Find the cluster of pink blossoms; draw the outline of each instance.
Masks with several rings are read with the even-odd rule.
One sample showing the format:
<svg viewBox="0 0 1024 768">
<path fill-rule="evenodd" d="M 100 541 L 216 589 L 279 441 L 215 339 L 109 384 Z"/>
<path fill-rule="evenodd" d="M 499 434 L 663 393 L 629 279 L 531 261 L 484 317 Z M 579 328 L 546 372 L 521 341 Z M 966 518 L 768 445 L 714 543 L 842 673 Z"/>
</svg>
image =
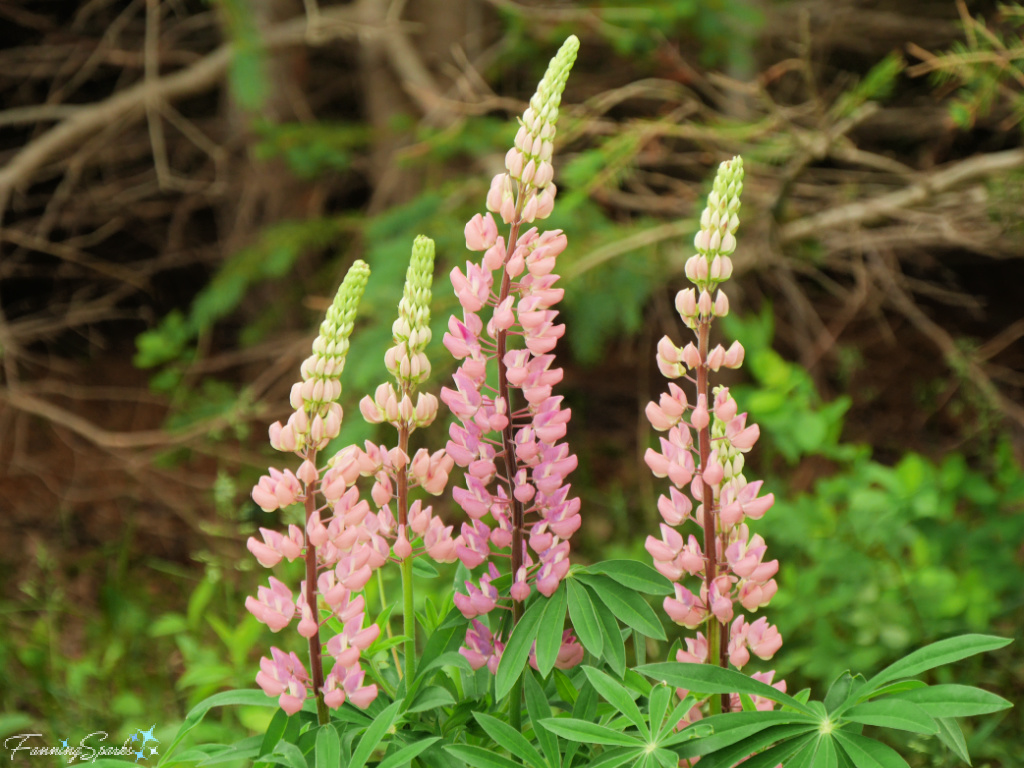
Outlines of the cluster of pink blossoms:
<svg viewBox="0 0 1024 768">
<path fill-rule="evenodd" d="M 374 571 L 390 560 L 400 562 L 425 553 L 439 561 L 454 562 L 460 539 L 452 539 L 452 526 L 445 526 L 418 500 L 408 505 L 407 491 L 418 486 L 434 496 L 444 491 L 453 462 L 444 452 L 418 451 L 411 459 L 407 454 L 408 434 L 435 419 L 439 402 L 430 394 L 411 398 L 416 384 L 430 373 L 423 350 L 429 340 L 429 291 L 434 255 L 433 241 L 419 237 L 414 247 L 405 293 L 394 328 L 395 344 L 386 356 L 387 368 L 398 378 L 400 394 L 389 383 L 379 386 L 373 398 L 365 397 L 359 408 L 368 422 L 392 422 L 404 437 L 401 446 L 392 448 L 367 442 L 364 448 L 348 446 L 331 457 L 322 468 L 317 466 L 317 451 L 340 432 L 342 412 L 336 400 L 341 392 L 340 378 L 357 307 L 370 270 L 358 261 L 346 277 L 314 343 L 312 356 L 302 364 L 303 381 L 292 387 L 293 414 L 286 425 L 275 423 L 270 429 L 271 444 L 278 450 L 296 453 L 303 462 L 297 472 L 272 470 L 253 487 L 252 498 L 267 512 L 299 503 L 305 507 L 305 527 L 290 524 L 287 535 L 261 527 L 262 541 L 252 536 L 246 545 L 263 566 L 270 568 L 282 560 L 305 559 L 306 577 L 296 595 L 275 577 L 245 602 L 247 610 L 277 633 L 298 616 L 297 632 L 310 642 L 311 676 L 297 656 L 272 647 L 270 659 L 264 658 L 256 682 L 290 714 L 299 710 L 310 693 L 332 709 L 347 701 L 364 708 L 377 697 L 377 685 L 365 685 L 359 657 L 379 636 L 380 627 L 372 623 L 365 627 L 365 600 L 361 593 Z M 332 620 L 341 624 L 341 630 L 323 644 L 319 633 Z M 359 478 L 373 478 L 369 501 L 360 497 Z M 335 661 L 330 673 L 323 677 L 322 651 Z M 391 508 L 397 493 L 399 499 L 398 520 Z"/>
<path fill-rule="evenodd" d="M 645 544 L 657 570 L 674 583 L 675 595 L 665 598 L 664 610 L 675 623 L 691 629 L 705 627 L 676 655 L 679 662 L 725 664 L 726 660 L 740 670 L 752 656 L 770 660 L 782 643 L 781 634 L 763 617 L 750 623 L 736 607 L 752 613 L 765 606 L 776 592 L 777 560 L 765 561 L 766 546 L 762 536 L 750 532 L 746 519 L 759 520 L 775 502 L 772 494 L 760 495 L 762 481 L 748 482 L 743 474 L 744 456 L 756 443 L 760 432 L 739 409 L 726 387 L 708 393 L 708 374 L 723 367 L 738 368 L 743 362 L 743 347 L 736 341 L 728 350 L 720 345 L 710 349 L 709 334 L 712 319 L 729 313 L 728 299 L 719 286 L 733 273 L 730 255 L 734 250 L 743 172 L 740 157 L 720 166 L 695 242 L 697 252 L 686 264 L 686 275 L 696 287 L 678 292 L 675 306 L 686 325 L 693 330 L 698 340 L 678 349 L 667 336 L 658 344 L 658 367 L 667 378 L 685 377 L 696 385 L 696 402 L 690 403 L 683 389 L 672 382 L 657 402 L 648 403 L 646 413 L 654 429 L 668 434 L 660 439 L 660 450 L 649 449 L 644 459 L 656 477 L 670 479 L 669 495 L 659 497 L 661 539 L 649 536 Z M 677 529 L 691 519 L 704 534 L 685 536 Z M 697 594 L 681 582 L 688 576 L 701 579 Z M 754 678 L 771 684 L 774 672 L 753 674 Z M 757 708 L 771 708 L 772 701 L 757 697 Z M 700 710 L 694 707 L 686 721 L 700 717 Z M 732 707 L 739 710 L 739 696 L 733 696 Z M 775 686 L 784 691 L 784 681 Z"/>
<path fill-rule="evenodd" d="M 466 471 L 464 487 L 453 488 L 453 497 L 472 520 L 464 524 L 456 554 L 469 569 L 482 565 L 493 554 L 512 559 L 512 583 L 507 596 L 499 594 L 492 582 L 499 574 L 492 561 L 478 583 L 466 582 L 467 594 L 456 594 L 456 605 L 472 622 L 462 652 L 474 668 L 495 668 L 504 645 L 477 617 L 527 599 L 534 585 L 543 595 L 551 596 L 569 569 L 569 539 L 580 526 L 580 499 L 572 496 L 566 478 L 578 461 L 563 441 L 571 412 L 552 391 L 564 376 L 552 353 L 565 328 L 555 321 L 564 291 L 556 286 L 555 261 L 568 242 L 561 231 L 520 230 L 523 225 L 550 216 L 555 198 L 551 160 L 560 97 L 578 48 L 578 39 L 570 37 L 554 58 L 522 119 L 514 146 L 506 156 L 507 172 L 495 176 L 487 196 L 487 215 L 476 214 L 465 227 L 467 249 L 483 253 L 482 261 L 451 272 L 451 279 L 463 312 L 451 317 L 443 344 L 462 363 L 454 375 L 454 388 L 443 388 L 441 397 L 459 422 L 451 426 L 447 454 Z M 559 664 L 579 663 L 582 649 L 569 634 L 559 656 Z M 507 240 L 499 234 L 494 212 L 510 227 Z M 490 365 L 497 364 L 497 387 L 487 384 Z M 518 390 L 515 407 L 510 401 L 511 390 Z"/>
</svg>

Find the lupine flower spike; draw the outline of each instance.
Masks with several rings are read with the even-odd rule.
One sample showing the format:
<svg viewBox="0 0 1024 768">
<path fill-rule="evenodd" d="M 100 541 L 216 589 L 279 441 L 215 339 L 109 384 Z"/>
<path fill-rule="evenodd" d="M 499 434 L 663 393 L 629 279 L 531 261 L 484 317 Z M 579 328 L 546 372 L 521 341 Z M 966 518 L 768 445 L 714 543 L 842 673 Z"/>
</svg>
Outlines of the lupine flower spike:
<svg viewBox="0 0 1024 768">
<path fill-rule="evenodd" d="M 447 526 L 418 500 L 409 504 L 409 491 L 418 486 L 431 495 L 440 495 L 445 488 L 454 462 L 443 449 L 432 453 L 422 447 L 410 458 L 409 439 L 412 432 L 433 422 L 438 410 L 438 399 L 432 394 L 417 393 L 418 385 L 430 375 L 430 365 L 424 350 L 431 339 L 430 322 L 431 286 L 435 252 L 434 241 L 422 235 L 416 239 L 397 319 L 393 325 L 394 344 L 385 355 L 385 364 L 398 387 L 386 382 L 378 387 L 373 398 L 365 397 L 359 405 L 363 416 L 370 423 L 388 422 L 398 431 L 398 445 L 390 449 L 367 442 L 364 450 L 351 448 L 345 459 L 359 466 L 360 474 L 375 478 L 371 495 L 381 530 L 395 537 L 391 555 L 401 566 L 404 601 L 405 667 L 407 675 L 412 676 L 415 656 L 413 601 L 412 559 L 425 553 L 438 562 L 453 562 L 463 537 L 452 538 L 453 526 Z M 393 501 L 397 516 L 390 511 Z"/>
<path fill-rule="evenodd" d="M 545 596 L 552 595 L 569 569 L 569 539 L 580 525 L 579 503 L 566 480 L 578 462 L 563 440 L 571 413 L 552 391 L 564 376 L 552 353 L 565 328 L 556 322 L 563 289 L 557 288 L 556 259 L 568 244 L 561 230 L 541 231 L 523 226 L 550 216 L 556 195 L 552 165 L 553 143 L 561 96 L 578 49 L 577 37 L 569 37 L 552 60 L 521 121 L 514 145 L 506 155 L 506 171 L 493 178 L 486 200 L 487 213 L 475 215 L 465 227 L 467 249 L 483 253 L 482 260 L 452 270 L 451 279 L 463 313 L 450 319 L 443 344 L 462 363 L 454 375 L 454 388 L 443 388 L 441 398 L 458 420 L 451 426 L 447 454 L 466 471 L 464 486 L 452 489 L 454 498 L 472 520 L 464 525 L 456 554 L 471 569 L 488 562 L 487 572 L 476 583 L 466 582 L 467 594 L 457 597 L 457 605 L 472 622 L 462 652 L 475 669 L 485 665 L 495 668 L 505 640 L 478 619 L 496 608 L 511 609 L 516 620 L 534 587 Z M 491 558 L 494 553 L 511 559 L 512 587 L 503 595 L 492 584 L 499 574 Z M 568 636 L 559 655 L 560 665 L 580 661 L 575 638 Z M 508 227 L 507 238 L 500 234 L 494 214 Z M 496 368 L 496 388 L 487 382 L 490 367 Z"/>
<path fill-rule="evenodd" d="M 730 306 L 721 285 L 731 277 L 743 175 L 742 161 L 738 156 L 720 166 L 694 242 L 697 253 L 687 261 L 684 272 L 694 287 L 678 292 L 675 308 L 697 339 L 679 349 L 667 336 L 658 343 L 657 362 L 662 373 L 669 379 L 685 378 L 695 385 L 695 400 L 690 403 L 684 390 L 673 382 L 657 402 L 648 403 L 646 414 L 653 427 L 667 436 L 660 438 L 660 450 L 648 449 L 645 459 L 654 475 L 670 481 L 669 495 L 659 497 L 658 509 L 663 519 L 660 538 L 649 536 L 645 545 L 657 569 L 674 583 L 675 595 L 665 598 L 664 609 L 675 623 L 690 629 L 704 628 L 677 654 L 677 661 L 743 668 L 753 655 L 769 660 L 783 643 L 778 630 L 763 616 L 750 624 L 740 610 L 754 612 L 768 604 L 776 589 L 777 560 L 767 561 L 764 538 L 750 532 L 746 520 L 759 520 L 773 504 L 773 494 L 760 495 L 762 481 L 748 482 L 743 473 L 745 455 L 757 441 L 759 433 L 724 386 L 709 391 L 709 374 L 723 367 L 740 368 L 744 350 L 738 341 L 728 348 L 710 346 L 710 328 L 714 318 L 727 315 Z M 711 701 L 712 712 L 741 708 L 739 695 Z M 678 529 L 691 520 L 703 531 L 701 540 L 692 533 L 685 539 Z M 771 684 L 775 673 L 754 673 L 754 678 Z M 758 709 L 772 708 L 771 700 L 754 697 Z M 686 724 L 702 716 L 699 708 L 694 708 L 684 720 Z M 700 579 L 696 593 L 684 583 L 689 579 Z M 784 692 L 784 680 L 774 684 Z"/>
<path fill-rule="evenodd" d="M 340 431 L 343 413 L 338 400 L 342 389 L 340 381 L 359 302 L 370 274 L 365 262 L 356 261 L 348 272 L 320 328 L 310 356 L 301 365 L 301 380 L 292 387 L 290 401 L 294 411 L 284 426 L 279 421 L 270 427 L 270 443 L 277 451 L 296 454 L 302 462 L 297 472 L 272 470 L 251 491 L 254 501 L 267 512 L 301 502 L 305 510 L 305 526 L 290 525 L 287 535 L 261 528 L 262 541 L 250 536 L 247 546 L 261 564 L 269 569 L 283 559 L 304 558 L 306 569 L 297 596 L 282 582 L 271 576 L 268 587 L 259 587 L 257 598 L 249 597 L 245 606 L 256 618 L 278 633 L 298 617 L 297 630 L 309 643 L 310 669 L 294 654 L 271 648 L 271 657 L 261 660 L 257 682 L 269 696 L 278 696 L 281 707 L 290 715 L 298 711 L 311 693 L 315 697 L 320 723 L 328 722 L 327 707 L 339 708 L 346 699 L 365 708 L 377 695 L 376 685 L 364 685 L 359 656 L 376 638 L 380 629 L 373 623 L 364 629 L 365 607 L 364 597 L 356 595 L 369 577 L 371 564 L 378 562 L 380 545 L 364 523 L 369 508 L 354 493 L 344 493 L 345 483 L 332 458 L 327 467 L 318 467 L 318 454 Z M 332 616 L 340 621 L 343 629 L 324 644 L 319 631 Z M 324 647 L 335 663 L 325 679 L 322 659 Z"/>
</svg>

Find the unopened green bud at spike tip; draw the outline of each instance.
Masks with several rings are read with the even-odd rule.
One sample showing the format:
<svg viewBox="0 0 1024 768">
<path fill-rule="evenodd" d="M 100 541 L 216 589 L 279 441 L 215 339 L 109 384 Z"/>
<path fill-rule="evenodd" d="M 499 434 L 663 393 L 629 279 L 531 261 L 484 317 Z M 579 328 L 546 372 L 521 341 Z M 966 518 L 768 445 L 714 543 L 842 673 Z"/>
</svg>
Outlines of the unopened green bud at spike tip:
<svg viewBox="0 0 1024 768">
<path fill-rule="evenodd" d="M 534 115 L 546 123 L 554 124 L 557 119 L 558 110 L 563 92 L 570 72 L 576 59 L 579 47 L 579 40 L 575 35 L 571 35 L 562 45 L 551 61 L 538 87 L 537 91 L 530 101 L 530 107 L 533 111 Z"/>
<path fill-rule="evenodd" d="M 398 317 L 393 325 L 394 345 L 386 354 L 385 361 L 388 371 L 405 386 L 414 387 L 430 374 L 430 366 L 424 351 L 431 338 L 430 317 L 431 288 L 435 253 L 434 240 L 420 234 L 414 242 L 403 295 L 398 308 Z"/>
</svg>

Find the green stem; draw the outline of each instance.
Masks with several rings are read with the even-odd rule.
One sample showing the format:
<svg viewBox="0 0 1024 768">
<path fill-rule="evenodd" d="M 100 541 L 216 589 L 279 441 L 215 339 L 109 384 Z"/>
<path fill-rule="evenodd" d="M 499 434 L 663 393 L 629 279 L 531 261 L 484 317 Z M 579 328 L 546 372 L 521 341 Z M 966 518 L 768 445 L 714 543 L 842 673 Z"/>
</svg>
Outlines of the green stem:
<svg viewBox="0 0 1024 768">
<path fill-rule="evenodd" d="M 406 638 L 404 642 L 406 685 L 411 685 L 414 677 L 415 667 L 415 626 L 412 563 L 412 558 L 406 558 L 401 564 L 402 583 L 404 600 L 403 617 L 403 633 Z"/>
</svg>

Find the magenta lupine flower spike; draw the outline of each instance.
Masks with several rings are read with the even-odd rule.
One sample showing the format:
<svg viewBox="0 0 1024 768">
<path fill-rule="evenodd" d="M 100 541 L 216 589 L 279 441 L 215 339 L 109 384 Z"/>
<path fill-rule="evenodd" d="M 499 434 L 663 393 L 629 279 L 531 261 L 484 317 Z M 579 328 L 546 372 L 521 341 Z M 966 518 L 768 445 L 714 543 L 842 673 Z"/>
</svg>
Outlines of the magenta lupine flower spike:
<svg viewBox="0 0 1024 768">
<path fill-rule="evenodd" d="M 472 519 L 463 526 L 457 555 L 468 568 L 478 567 L 495 551 L 511 559 L 512 586 L 501 596 L 490 583 L 497 573 L 492 562 L 477 585 L 467 581 L 467 594 L 456 602 L 465 615 L 473 620 L 463 652 L 474 666 L 496 663 L 504 644 L 476 619 L 496 607 L 511 608 L 517 618 L 533 588 L 550 597 L 568 570 L 569 539 L 580 524 L 580 500 L 572 495 L 566 479 L 578 462 L 563 440 L 570 414 L 552 390 L 564 376 L 552 353 L 564 330 L 555 307 L 565 293 L 556 285 L 555 263 L 568 242 L 561 231 L 522 230 L 524 224 L 550 216 L 556 195 L 551 159 L 561 95 L 578 50 L 579 40 L 570 36 L 552 60 L 523 117 L 513 147 L 506 156 L 506 172 L 494 177 L 486 201 L 488 213 L 475 215 L 465 227 L 467 249 L 483 253 L 482 260 L 452 270 L 451 279 L 463 314 L 451 317 L 443 344 L 461 363 L 453 378 L 454 388 L 443 388 L 441 397 L 458 421 L 451 426 L 447 454 L 466 470 L 465 485 L 453 489 L 453 497 Z M 559 658 L 566 662 L 578 659 L 571 637 Z M 507 240 L 500 234 L 493 213 L 509 226 Z M 495 378 L 487 378 L 490 367 L 497 369 Z"/>
<path fill-rule="evenodd" d="M 250 536 L 247 547 L 264 567 L 272 568 L 282 559 L 304 558 L 306 569 L 297 596 L 282 582 L 271 576 L 268 587 L 259 587 L 257 598 L 247 597 L 246 609 L 277 633 L 299 618 L 295 629 L 309 644 L 310 672 L 294 653 L 286 654 L 272 647 L 270 659 L 262 658 L 257 682 L 268 695 L 278 697 L 281 707 L 290 715 L 298 711 L 311 693 L 316 700 L 320 723 L 328 721 L 327 707 L 339 707 L 347 699 L 365 708 L 377 695 L 376 685 L 364 685 L 359 655 L 376 639 L 380 627 L 372 623 L 364 630 L 365 606 L 362 596 L 354 596 L 368 580 L 380 546 L 372 533 L 362 526 L 369 508 L 355 493 L 346 493 L 346 476 L 336 469 L 318 468 L 317 453 L 339 434 L 342 418 L 340 381 L 357 308 L 370 274 L 366 264 L 357 260 L 348 272 L 313 343 L 312 354 L 301 365 L 301 380 L 292 387 L 290 401 L 295 411 L 284 426 L 279 421 L 270 427 L 270 444 L 279 451 L 294 453 L 303 461 L 297 472 L 272 470 L 253 488 L 252 497 L 266 512 L 301 502 L 305 509 L 305 526 L 289 525 L 288 536 L 263 528 L 262 541 Z M 334 666 L 325 680 L 320 632 L 331 617 L 342 624 L 342 631 L 326 642 L 326 651 L 334 660 Z"/>
<path fill-rule="evenodd" d="M 744 456 L 759 439 L 759 427 L 749 423 L 726 387 L 709 391 L 708 375 L 722 367 L 737 368 L 743 363 L 742 345 L 710 347 L 710 327 L 714 318 L 726 315 L 730 306 L 721 285 L 731 277 L 743 175 L 742 160 L 738 156 L 720 166 L 694 241 L 697 253 L 686 262 L 685 274 L 695 287 L 679 291 L 675 304 L 681 318 L 697 337 L 681 349 L 665 336 L 657 346 L 659 370 L 669 379 L 686 378 L 696 386 L 692 402 L 682 388 L 670 382 L 669 391 L 647 406 L 646 414 L 654 429 L 667 434 L 659 439 L 660 450 L 648 449 L 645 459 L 653 474 L 672 483 L 668 496 L 660 496 L 658 507 L 663 519 L 660 539 L 650 535 L 645 545 L 658 571 L 674 582 L 675 594 L 665 599 L 664 610 L 674 622 L 690 629 L 705 628 L 677 654 L 678 661 L 745 667 L 752 653 L 762 659 L 770 659 L 783 643 L 780 633 L 763 617 L 750 624 L 739 610 L 753 612 L 766 605 L 776 591 L 777 560 L 765 561 L 767 548 L 761 535 L 751 535 L 746 519 L 759 520 L 775 501 L 771 493 L 760 497 L 761 481 L 748 482 L 743 474 Z M 703 543 L 691 533 L 686 540 L 677 529 L 691 519 L 702 530 Z M 723 698 L 721 708 L 738 708 L 739 699 Z M 690 722 L 701 713 L 695 708 L 684 721 Z M 757 677 L 770 683 L 773 672 Z M 713 702 L 712 711 L 719 711 L 719 702 Z M 784 680 L 774 685 L 785 691 Z M 767 699 L 756 703 L 762 709 Z"/>
</svg>

